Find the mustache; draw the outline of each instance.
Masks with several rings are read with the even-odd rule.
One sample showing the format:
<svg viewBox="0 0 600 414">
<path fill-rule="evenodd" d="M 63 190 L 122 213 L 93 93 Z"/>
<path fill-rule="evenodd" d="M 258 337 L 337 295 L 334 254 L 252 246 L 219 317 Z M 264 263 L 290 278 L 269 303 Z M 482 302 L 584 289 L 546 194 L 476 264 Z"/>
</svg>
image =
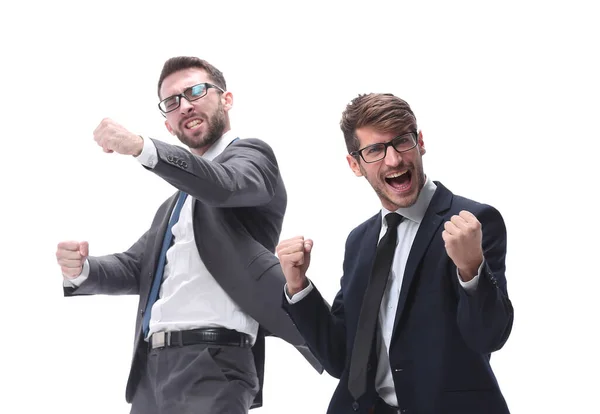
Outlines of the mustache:
<svg viewBox="0 0 600 414">
<path fill-rule="evenodd" d="M 408 171 L 409 172 L 413 170 L 414 169 L 414 165 L 408 165 L 403 163 L 398 166 L 389 169 L 383 172 L 382 173 L 383 176 L 404 171 Z"/>
<path fill-rule="evenodd" d="M 194 118 L 198 118 L 203 122 L 207 121 L 206 120 L 206 118 L 203 114 L 197 113 L 193 113 L 193 114 L 184 118 L 180 120 L 179 125 L 180 127 L 185 125 L 190 120 Z"/>
</svg>

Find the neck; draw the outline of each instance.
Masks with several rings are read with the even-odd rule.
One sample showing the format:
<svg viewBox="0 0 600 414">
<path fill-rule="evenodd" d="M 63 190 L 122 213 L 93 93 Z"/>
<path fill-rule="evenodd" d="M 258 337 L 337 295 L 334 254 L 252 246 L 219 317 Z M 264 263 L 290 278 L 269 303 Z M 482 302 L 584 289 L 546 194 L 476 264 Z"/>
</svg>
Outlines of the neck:
<svg viewBox="0 0 600 414">
<path fill-rule="evenodd" d="M 202 156 L 220 139 L 231 130 L 229 123 L 228 121 L 220 137 L 212 143 L 198 148 L 190 148 L 190 152 L 191 152 L 196 155 L 201 156 Z"/>
</svg>

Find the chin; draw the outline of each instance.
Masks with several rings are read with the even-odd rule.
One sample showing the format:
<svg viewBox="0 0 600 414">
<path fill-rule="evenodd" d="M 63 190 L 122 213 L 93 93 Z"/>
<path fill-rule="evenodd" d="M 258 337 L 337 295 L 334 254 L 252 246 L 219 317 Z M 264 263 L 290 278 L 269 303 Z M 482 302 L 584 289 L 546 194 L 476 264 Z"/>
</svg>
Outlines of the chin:
<svg viewBox="0 0 600 414">
<path fill-rule="evenodd" d="M 415 204 L 418 198 L 418 194 L 411 194 L 413 193 L 402 196 L 397 195 L 399 194 L 388 194 L 387 200 L 398 208 L 406 208 L 410 207 Z"/>
</svg>

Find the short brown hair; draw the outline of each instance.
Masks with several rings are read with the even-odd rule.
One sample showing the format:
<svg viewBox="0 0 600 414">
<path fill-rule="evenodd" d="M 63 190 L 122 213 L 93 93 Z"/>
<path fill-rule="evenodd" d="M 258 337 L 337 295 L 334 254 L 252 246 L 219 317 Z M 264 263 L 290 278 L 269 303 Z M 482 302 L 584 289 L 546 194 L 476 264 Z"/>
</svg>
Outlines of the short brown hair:
<svg viewBox="0 0 600 414">
<path fill-rule="evenodd" d="M 160 99 L 160 89 L 165 78 L 173 73 L 190 68 L 197 68 L 205 70 L 208 74 L 212 82 L 213 82 L 224 90 L 227 90 L 225 79 L 221 71 L 206 61 L 196 57 L 182 56 L 181 56 L 168 59 L 163 66 L 163 68 L 158 81 L 158 94 Z"/>
<path fill-rule="evenodd" d="M 399 133 L 406 129 L 407 126 L 413 126 L 416 130 L 416 118 L 407 102 L 391 94 L 385 94 L 371 93 L 360 95 L 352 100 L 346 107 L 342 115 L 340 126 L 342 130 L 348 152 L 350 153 L 359 149 L 359 141 L 355 133 L 356 129 L 367 126 L 372 127 L 382 132 L 395 132 Z"/>
</svg>

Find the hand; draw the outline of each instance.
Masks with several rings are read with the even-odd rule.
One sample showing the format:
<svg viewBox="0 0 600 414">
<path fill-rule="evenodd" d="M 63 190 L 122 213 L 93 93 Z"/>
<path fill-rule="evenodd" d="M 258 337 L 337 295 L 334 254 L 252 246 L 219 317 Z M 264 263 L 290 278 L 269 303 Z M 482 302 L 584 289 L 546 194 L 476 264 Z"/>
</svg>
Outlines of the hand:
<svg viewBox="0 0 600 414">
<path fill-rule="evenodd" d="M 308 286 L 308 280 L 305 276 L 310 263 L 310 254 L 313 245 L 313 241 L 309 239 L 305 240 L 303 236 L 297 236 L 297 237 L 280 242 L 276 249 L 287 284 L 288 295 L 292 296 Z"/>
<path fill-rule="evenodd" d="M 81 274 L 85 260 L 88 256 L 89 250 L 89 246 L 88 242 L 66 241 L 58 244 L 56 255 L 58 264 L 60 265 L 63 276 L 69 278 L 76 278 Z"/>
<path fill-rule="evenodd" d="M 142 152 L 143 146 L 143 139 L 138 135 L 132 133 L 119 124 L 108 118 L 104 118 L 94 131 L 94 139 L 98 145 L 102 147 L 105 152 L 109 153 L 116 152 L 120 154 L 137 156 Z"/>
<path fill-rule="evenodd" d="M 452 216 L 450 220 L 445 223 L 442 235 L 447 253 L 456 266 L 462 280 L 466 282 L 471 280 L 477 275 L 479 267 L 484 259 L 482 245 L 482 235 L 481 224 L 473 214 L 464 210 L 457 215 Z"/>
</svg>

